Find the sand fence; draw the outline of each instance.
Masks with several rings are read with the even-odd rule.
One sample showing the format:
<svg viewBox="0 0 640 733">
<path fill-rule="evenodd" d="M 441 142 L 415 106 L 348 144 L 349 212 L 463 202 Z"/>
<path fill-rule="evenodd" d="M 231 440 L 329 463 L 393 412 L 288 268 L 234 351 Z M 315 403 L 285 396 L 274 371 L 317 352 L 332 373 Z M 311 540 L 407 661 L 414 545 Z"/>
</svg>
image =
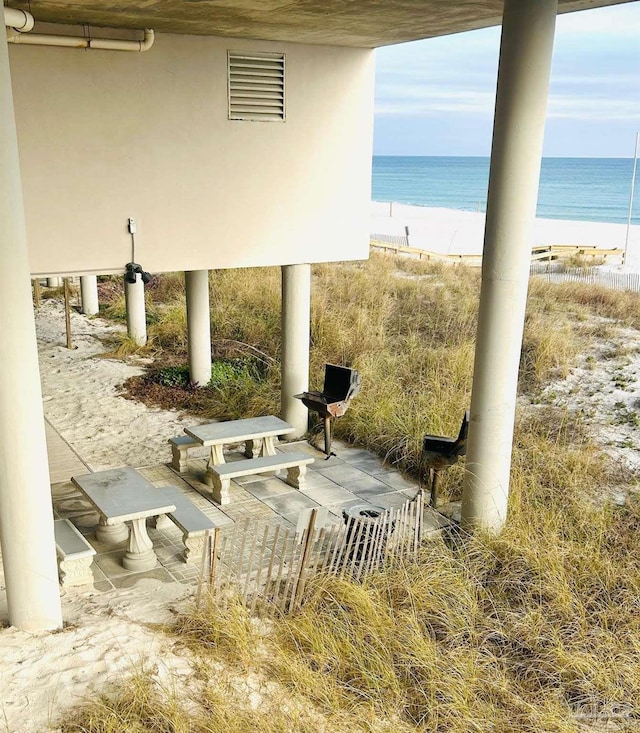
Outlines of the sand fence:
<svg viewBox="0 0 640 733">
<path fill-rule="evenodd" d="M 235 523 L 231 529 L 217 529 L 211 534 L 203 556 L 202 580 L 198 593 L 198 604 L 207 590 L 216 602 L 224 604 L 227 599 L 240 597 L 252 612 L 258 610 L 267 615 L 287 613 L 298 607 L 302 600 L 306 583 L 314 574 L 325 573 L 358 581 L 381 568 L 383 563 L 415 557 L 428 530 L 423 520 L 424 500 L 421 492 L 395 510 L 349 512 L 342 522 L 321 526 L 319 509 L 312 509 L 302 532 L 276 524 L 262 523 L 250 519 Z"/>
</svg>

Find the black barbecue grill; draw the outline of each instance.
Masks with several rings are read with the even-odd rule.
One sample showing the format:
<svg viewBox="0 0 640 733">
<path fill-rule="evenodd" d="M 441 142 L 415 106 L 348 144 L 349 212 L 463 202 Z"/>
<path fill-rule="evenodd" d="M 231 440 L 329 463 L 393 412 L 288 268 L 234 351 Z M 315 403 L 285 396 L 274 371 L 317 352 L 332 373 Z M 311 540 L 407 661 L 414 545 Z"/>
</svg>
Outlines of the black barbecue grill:
<svg viewBox="0 0 640 733">
<path fill-rule="evenodd" d="M 324 432 L 325 452 L 327 456 L 331 455 L 331 419 L 344 415 L 352 398 L 356 396 L 360 390 L 361 380 L 357 371 L 346 367 L 326 363 L 323 392 L 316 391 L 304 392 L 295 396 L 311 411 L 319 413 L 324 418 Z"/>
<path fill-rule="evenodd" d="M 431 475 L 431 506 L 436 507 L 440 471 L 445 468 L 454 465 L 460 457 L 466 455 L 466 449 L 470 415 L 470 411 L 466 410 L 463 416 L 458 436 L 454 438 L 432 435 L 425 436 L 423 440 L 423 447 L 422 458 Z"/>
</svg>

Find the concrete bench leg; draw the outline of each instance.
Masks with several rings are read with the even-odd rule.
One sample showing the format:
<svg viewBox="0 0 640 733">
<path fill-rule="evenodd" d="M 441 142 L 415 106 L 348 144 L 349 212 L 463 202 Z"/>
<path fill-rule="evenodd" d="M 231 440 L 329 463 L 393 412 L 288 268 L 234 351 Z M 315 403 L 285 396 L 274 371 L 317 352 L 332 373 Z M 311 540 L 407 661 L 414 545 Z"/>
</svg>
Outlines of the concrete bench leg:
<svg viewBox="0 0 640 733">
<path fill-rule="evenodd" d="M 172 445 L 172 460 L 171 464 L 173 469 L 180 473 L 186 472 L 187 468 L 187 458 L 188 446 Z"/>
<path fill-rule="evenodd" d="M 297 489 L 300 489 L 304 486 L 307 469 L 306 465 L 299 466 L 294 466 L 287 469 L 287 475 L 285 482 Z"/>
<path fill-rule="evenodd" d="M 205 545 L 206 535 L 203 534 L 191 536 L 186 531 L 183 535 L 183 540 L 185 548 L 183 552 L 183 556 L 186 563 L 192 563 L 201 561 Z"/>
<path fill-rule="evenodd" d="M 93 575 L 91 571 L 91 565 L 94 559 L 92 555 L 79 558 L 73 558 L 73 557 L 61 559 L 58 562 L 60 584 L 64 587 L 84 585 L 93 583 Z"/>
<path fill-rule="evenodd" d="M 156 517 L 152 517 L 150 521 L 150 526 L 158 530 L 164 530 L 173 527 L 173 523 L 170 519 L 166 514 L 161 514 Z"/>
<path fill-rule="evenodd" d="M 262 439 L 255 439 L 253 440 L 247 440 L 245 443 L 245 450 L 244 455 L 248 458 L 252 459 L 257 458 L 261 455 L 262 447 Z"/>
<path fill-rule="evenodd" d="M 211 488 L 214 502 L 220 505 L 224 505 L 229 504 L 231 500 L 229 495 L 230 489 L 230 484 L 231 480 L 227 478 L 221 478 L 215 473 L 208 471 L 205 475 L 205 480 L 208 486 Z"/>
</svg>

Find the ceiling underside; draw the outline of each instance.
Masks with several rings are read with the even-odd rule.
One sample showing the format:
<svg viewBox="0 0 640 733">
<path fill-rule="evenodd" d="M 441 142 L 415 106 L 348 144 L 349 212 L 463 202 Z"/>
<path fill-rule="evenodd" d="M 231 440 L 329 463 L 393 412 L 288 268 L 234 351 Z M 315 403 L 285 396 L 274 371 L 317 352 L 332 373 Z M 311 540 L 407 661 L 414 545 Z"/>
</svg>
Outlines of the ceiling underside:
<svg viewBox="0 0 640 733">
<path fill-rule="evenodd" d="M 369 48 L 466 31 L 501 24 L 502 0 L 336 0 L 82 0 L 75 2 L 68 0 L 9 0 L 8 6 L 31 11 L 37 21 L 133 29 L 152 28 L 158 32 L 236 37 L 304 43 L 364 47 Z M 559 0 L 559 13 L 616 4 L 630 0 Z"/>
</svg>

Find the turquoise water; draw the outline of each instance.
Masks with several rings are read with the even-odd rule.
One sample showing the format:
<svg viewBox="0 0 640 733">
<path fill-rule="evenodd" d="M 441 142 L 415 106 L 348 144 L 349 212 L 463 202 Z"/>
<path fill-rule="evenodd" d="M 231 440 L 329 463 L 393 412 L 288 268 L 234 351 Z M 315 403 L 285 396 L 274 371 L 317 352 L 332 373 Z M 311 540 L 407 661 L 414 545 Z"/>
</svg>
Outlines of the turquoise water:
<svg viewBox="0 0 640 733">
<path fill-rule="evenodd" d="M 473 157 L 423 157 L 373 156 L 373 173 L 372 199 L 376 201 L 391 201 L 408 204 L 485 212 L 489 166 L 489 158 Z M 542 164 L 537 213 L 537 217 L 627 224 L 633 163 L 633 159 L 571 158 L 544 158 Z M 632 222 L 640 225 L 640 169 L 636 174 L 636 181 Z"/>
</svg>

